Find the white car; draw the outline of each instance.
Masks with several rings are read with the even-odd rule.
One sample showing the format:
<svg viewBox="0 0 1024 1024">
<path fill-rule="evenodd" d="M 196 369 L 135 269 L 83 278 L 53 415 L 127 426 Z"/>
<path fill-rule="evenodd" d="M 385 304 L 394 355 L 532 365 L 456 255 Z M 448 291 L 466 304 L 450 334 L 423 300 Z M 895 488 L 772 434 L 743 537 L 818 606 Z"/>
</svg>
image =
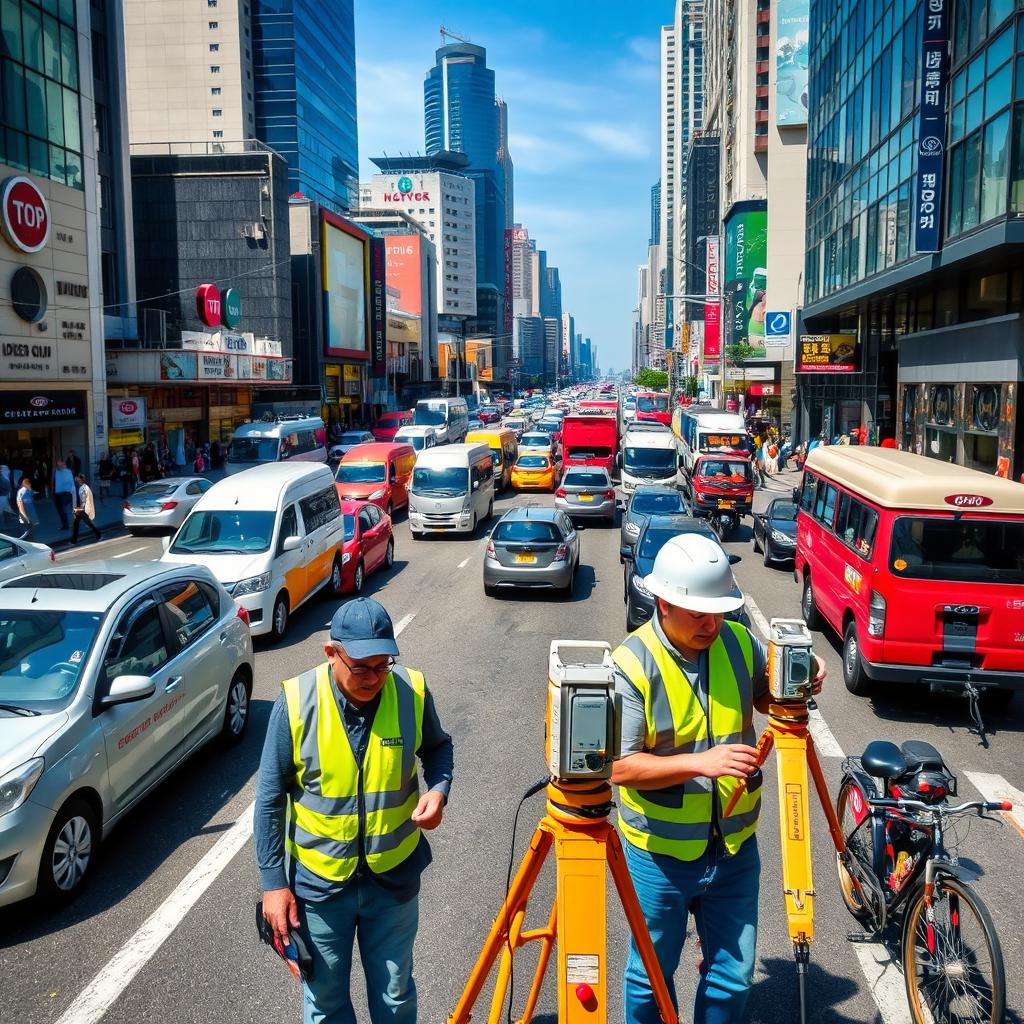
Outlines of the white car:
<svg viewBox="0 0 1024 1024">
<path fill-rule="evenodd" d="M 123 502 L 122 523 L 133 536 L 147 529 L 165 529 L 176 530 L 183 522 L 196 503 L 213 486 L 213 482 L 203 477 L 178 477 L 159 480 L 142 485 Z"/>
<path fill-rule="evenodd" d="M 47 545 L 14 538 L 0 533 L 0 582 L 26 573 L 41 570 L 50 566 L 56 559 L 55 554 Z"/>
<path fill-rule="evenodd" d="M 353 448 L 364 443 L 373 443 L 376 439 L 370 431 L 349 431 L 341 434 L 339 442 L 331 447 L 329 451 L 329 462 L 340 462 L 341 458 Z"/>
</svg>

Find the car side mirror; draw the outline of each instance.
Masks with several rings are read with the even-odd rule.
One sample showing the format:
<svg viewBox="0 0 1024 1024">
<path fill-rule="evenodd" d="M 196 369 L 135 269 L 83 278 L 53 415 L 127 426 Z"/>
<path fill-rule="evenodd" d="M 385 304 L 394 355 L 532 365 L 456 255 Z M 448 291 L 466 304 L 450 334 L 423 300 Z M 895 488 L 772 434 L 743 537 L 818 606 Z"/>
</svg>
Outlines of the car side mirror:
<svg viewBox="0 0 1024 1024">
<path fill-rule="evenodd" d="M 620 548 L 620 557 L 625 560 L 633 560 L 633 550 L 632 546 L 625 546 L 625 545 Z"/>
<path fill-rule="evenodd" d="M 615 463 L 618 468 L 621 468 L 622 464 L 622 458 L 621 453 L 617 453 L 615 457 Z"/>
<path fill-rule="evenodd" d="M 155 685 L 152 677 L 141 675 L 122 675 L 117 677 L 112 681 L 107 694 L 99 700 L 102 707 L 108 707 L 143 700 L 155 694 Z"/>
<path fill-rule="evenodd" d="M 282 552 L 288 552 L 298 549 L 301 543 L 301 538 L 295 535 L 292 535 L 285 538 L 281 546 Z"/>
<path fill-rule="evenodd" d="M 734 553 L 728 553 L 728 560 L 730 565 L 734 565 L 742 561 L 742 556 Z"/>
</svg>

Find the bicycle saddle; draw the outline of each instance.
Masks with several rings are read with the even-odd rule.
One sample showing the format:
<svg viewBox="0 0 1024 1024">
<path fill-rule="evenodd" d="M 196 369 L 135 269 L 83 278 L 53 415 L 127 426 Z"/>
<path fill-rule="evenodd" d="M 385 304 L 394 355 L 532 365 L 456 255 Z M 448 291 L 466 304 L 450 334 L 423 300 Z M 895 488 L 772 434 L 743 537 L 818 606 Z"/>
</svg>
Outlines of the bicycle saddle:
<svg viewBox="0 0 1024 1024">
<path fill-rule="evenodd" d="M 908 766 L 907 760 L 901 749 L 891 742 L 877 740 L 869 743 L 865 749 L 861 758 L 861 763 L 863 767 L 871 776 L 887 780 L 898 778 L 907 772 Z"/>
<path fill-rule="evenodd" d="M 906 761 L 908 772 L 915 772 L 923 770 L 944 770 L 945 766 L 942 755 L 933 745 L 925 741 L 917 740 L 908 740 L 901 744 L 900 749 Z"/>
</svg>

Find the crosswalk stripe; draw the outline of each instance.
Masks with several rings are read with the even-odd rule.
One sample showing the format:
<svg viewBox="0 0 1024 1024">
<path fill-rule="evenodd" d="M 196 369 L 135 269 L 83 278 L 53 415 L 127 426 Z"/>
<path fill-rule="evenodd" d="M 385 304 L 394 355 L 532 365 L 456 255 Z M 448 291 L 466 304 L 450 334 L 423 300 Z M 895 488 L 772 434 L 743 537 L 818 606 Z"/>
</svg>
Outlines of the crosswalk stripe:
<svg viewBox="0 0 1024 1024">
<path fill-rule="evenodd" d="M 1024 839 L 1024 793 L 1009 784 L 1002 775 L 969 771 L 963 773 L 986 801 L 1011 801 L 1014 805 L 1012 811 L 1002 812 L 1008 821 L 1014 826 Z"/>
</svg>

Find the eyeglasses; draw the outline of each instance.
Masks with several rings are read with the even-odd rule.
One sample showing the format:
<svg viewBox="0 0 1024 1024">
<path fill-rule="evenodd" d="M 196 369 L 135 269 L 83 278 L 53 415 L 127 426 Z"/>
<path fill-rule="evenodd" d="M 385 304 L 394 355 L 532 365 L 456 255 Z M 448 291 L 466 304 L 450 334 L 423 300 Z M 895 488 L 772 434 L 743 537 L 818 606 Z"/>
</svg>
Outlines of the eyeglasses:
<svg viewBox="0 0 1024 1024">
<path fill-rule="evenodd" d="M 349 670 L 353 677 L 359 680 L 363 680 L 386 675 L 390 673 L 397 663 L 395 658 L 391 657 L 386 663 L 378 667 L 363 665 L 354 665 L 345 658 L 339 645 L 335 644 L 334 649 L 338 657 Z"/>
</svg>

